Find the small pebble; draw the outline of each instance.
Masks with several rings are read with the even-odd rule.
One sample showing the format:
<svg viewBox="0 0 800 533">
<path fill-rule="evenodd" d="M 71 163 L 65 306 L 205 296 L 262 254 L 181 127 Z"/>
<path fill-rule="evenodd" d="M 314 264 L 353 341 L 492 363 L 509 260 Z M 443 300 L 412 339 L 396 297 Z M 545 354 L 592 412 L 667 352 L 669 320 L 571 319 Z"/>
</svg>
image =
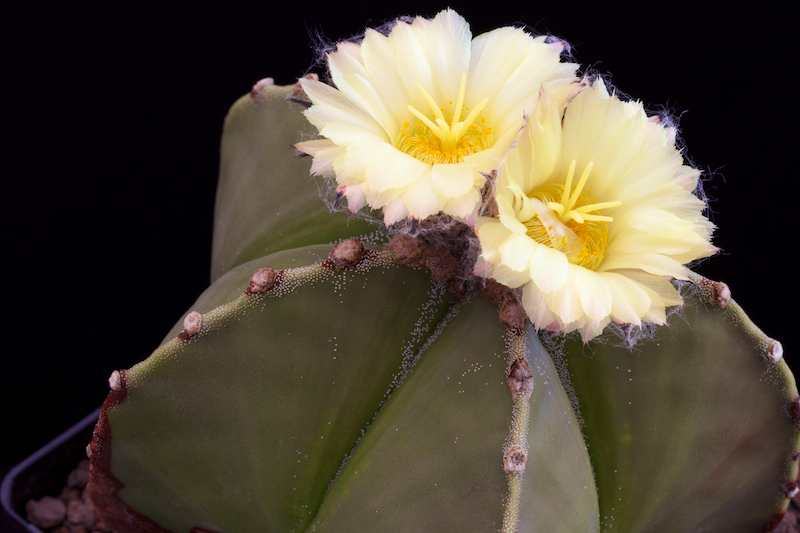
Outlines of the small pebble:
<svg viewBox="0 0 800 533">
<path fill-rule="evenodd" d="M 69 503 L 67 507 L 67 520 L 75 524 L 81 524 L 90 529 L 94 528 L 95 524 L 95 518 L 93 506 L 89 502 L 88 504 L 80 500 L 76 500 Z"/>
<path fill-rule="evenodd" d="M 62 489 L 58 497 L 65 505 L 68 505 L 70 501 L 78 500 L 81 499 L 81 492 L 79 488 L 67 486 Z"/>
<path fill-rule="evenodd" d="M 89 477 L 89 467 L 90 461 L 87 459 L 83 459 L 75 469 L 71 471 L 68 477 L 67 484 L 70 487 L 74 487 L 80 489 L 84 488 L 87 485 Z"/>
<path fill-rule="evenodd" d="M 32 524 L 42 529 L 47 529 L 52 528 L 60 524 L 64 519 L 66 515 L 66 505 L 60 499 L 49 496 L 45 496 L 39 500 L 29 500 L 26 505 L 27 520 Z"/>
</svg>

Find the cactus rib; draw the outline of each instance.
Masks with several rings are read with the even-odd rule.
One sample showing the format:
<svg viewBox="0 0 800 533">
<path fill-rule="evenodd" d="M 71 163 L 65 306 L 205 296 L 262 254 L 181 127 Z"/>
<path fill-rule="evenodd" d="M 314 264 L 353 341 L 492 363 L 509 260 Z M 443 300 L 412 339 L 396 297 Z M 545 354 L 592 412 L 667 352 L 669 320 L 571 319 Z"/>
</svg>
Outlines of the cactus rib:
<svg viewBox="0 0 800 533">
<path fill-rule="evenodd" d="M 512 389 L 513 402 L 511 422 L 511 426 L 504 453 L 504 469 L 507 477 L 508 491 L 503 518 L 502 533 L 514 533 L 517 529 L 519 521 L 519 513 L 528 443 L 527 438 L 530 419 L 530 392 L 515 393 Z M 515 366 L 527 367 L 526 373 L 530 373 L 530 352 L 527 342 L 527 336 L 521 332 L 509 331 L 507 334 L 509 338 L 509 356 L 508 367 L 510 376 Z"/>
</svg>

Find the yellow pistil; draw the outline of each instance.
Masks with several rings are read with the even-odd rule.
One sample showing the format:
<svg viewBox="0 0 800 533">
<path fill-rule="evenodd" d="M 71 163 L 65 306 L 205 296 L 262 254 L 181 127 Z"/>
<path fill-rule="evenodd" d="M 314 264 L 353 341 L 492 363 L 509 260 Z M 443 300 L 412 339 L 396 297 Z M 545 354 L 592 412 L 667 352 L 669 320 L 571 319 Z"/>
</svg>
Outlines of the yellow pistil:
<svg viewBox="0 0 800 533">
<path fill-rule="evenodd" d="M 576 164 L 576 160 L 572 160 L 569 168 L 565 186 L 562 194 L 560 202 L 547 201 L 547 206 L 559 215 L 560 220 L 566 224 L 569 220 L 573 220 L 582 225 L 585 221 L 600 221 L 609 222 L 613 220 L 613 217 L 591 214 L 590 212 L 619 206 L 622 203 L 618 201 L 595 203 L 588 202 L 576 207 L 579 199 L 587 197 L 580 195 L 585 185 L 593 166 L 593 162 L 589 163 L 584 170 L 574 191 L 571 191 L 572 183 Z"/>
<path fill-rule="evenodd" d="M 571 263 L 579 265 L 594 271 L 603 259 L 608 242 L 608 230 L 607 223 L 613 221 L 612 217 L 595 214 L 598 210 L 620 206 L 622 202 L 616 201 L 597 203 L 594 198 L 581 194 L 591 171 L 593 163 L 587 165 L 574 190 L 572 185 L 576 163 L 574 159 L 570 165 L 565 185 L 559 202 L 553 201 L 552 187 L 532 195 L 547 205 L 558 220 L 553 219 L 546 227 L 538 215 L 534 215 L 530 220 L 523 222 L 527 229 L 527 235 L 538 242 L 565 253 Z M 559 221 L 569 230 L 555 228 Z M 574 237 L 568 239 L 565 233 Z"/>
<path fill-rule="evenodd" d="M 421 121 L 413 124 L 405 123 L 402 128 L 396 144 L 397 148 L 406 153 L 429 164 L 454 163 L 462 161 L 464 156 L 489 148 L 493 143 L 492 127 L 486 126 L 484 116 L 476 124 L 475 122 L 488 101 L 488 97 L 481 100 L 471 111 L 464 104 L 466 81 L 466 74 L 462 74 L 458 97 L 451 113 L 445 108 L 440 108 L 419 83 L 415 84 L 426 100 L 431 110 L 431 115 L 427 116 L 408 104 L 407 109 Z M 466 111 L 470 111 L 465 119 L 462 114 Z M 445 113 L 450 114 L 448 123 Z"/>
</svg>

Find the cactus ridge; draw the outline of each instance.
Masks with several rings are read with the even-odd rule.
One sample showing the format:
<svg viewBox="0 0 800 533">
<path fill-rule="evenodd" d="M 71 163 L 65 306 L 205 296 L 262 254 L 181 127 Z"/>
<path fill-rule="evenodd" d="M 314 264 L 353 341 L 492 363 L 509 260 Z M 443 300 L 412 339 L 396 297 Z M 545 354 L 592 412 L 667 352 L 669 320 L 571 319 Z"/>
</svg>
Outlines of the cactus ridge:
<svg viewBox="0 0 800 533">
<path fill-rule="evenodd" d="M 577 339 L 544 335 L 544 344 L 553 358 L 579 417 L 596 476 L 601 513 L 601 531 L 757 531 L 785 512 L 797 474 L 798 426 L 792 421 L 792 407 L 798 395 L 794 379 L 784 361 L 774 358 L 777 343 L 759 330 L 730 296 L 720 299 L 722 285 L 693 274 L 684 292 L 685 305 L 671 317 L 669 326 L 656 329 L 653 337 L 639 342 L 634 350 L 600 342 L 584 345 Z M 746 480 L 735 478 L 733 464 L 745 471 L 747 463 L 753 466 Z M 673 466 L 671 473 L 659 467 L 662 462 Z M 735 413 L 730 420 L 721 416 L 725 413 Z M 691 506 L 698 511 L 685 512 Z"/>
<path fill-rule="evenodd" d="M 671 532 L 678 531 L 750 532 L 776 526 L 794 491 L 800 440 L 800 399 L 778 342 L 764 335 L 731 298 L 728 287 L 693 274 L 684 291 L 686 304 L 666 327 L 617 328 L 623 335 L 584 345 L 579 339 L 535 332 L 518 305 L 519 291 L 472 276 L 474 236 L 468 226 L 440 217 L 396 225 L 386 250 L 364 249 L 348 238 L 358 234 L 370 246 L 387 242 L 387 232 L 338 212 L 332 217 L 305 160 L 296 158 L 289 146 L 307 132 L 300 105 L 285 102 L 303 95 L 265 81 L 234 105 L 226 119 L 215 221 L 211 285 L 173 328 L 151 357 L 116 376 L 92 444 L 93 500 L 118 505 L 103 518 L 116 531 L 332 532 L 369 531 Z"/>
<path fill-rule="evenodd" d="M 715 306 L 726 311 L 725 315 L 727 319 L 731 320 L 740 325 L 745 332 L 755 344 L 755 348 L 762 356 L 775 363 L 781 360 L 783 356 L 783 347 L 779 341 L 768 336 L 748 317 L 740 305 L 735 301 L 731 299 L 731 291 L 725 283 L 712 281 L 692 271 L 688 276 L 693 288 L 704 302 Z M 791 376 L 788 366 L 784 365 L 775 368 L 780 368 L 783 375 L 781 379 L 786 380 Z"/>
<path fill-rule="evenodd" d="M 192 355 L 193 347 L 215 342 L 215 338 L 237 336 L 231 328 L 252 316 L 269 313 L 270 301 L 297 298 L 298 291 L 306 285 L 315 292 L 332 290 L 334 294 L 369 284 L 373 275 L 393 269 L 406 269 L 394 265 L 392 251 L 368 251 L 360 262 L 343 270 L 336 269 L 327 259 L 306 266 L 276 270 L 274 285 L 266 292 L 254 293 L 247 288 L 243 290 L 246 272 L 263 273 L 262 261 L 240 267 L 238 296 L 226 303 L 198 315 L 189 322 L 201 324 L 199 330 L 186 339 L 179 335 L 164 343 L 148 360 L 133 367 L 126 374 L 126 390 L 131 392 L 125 401 L 109 410 L 108 416 L 111 427 L 141 428 L 149 423 L 146 411 L 151 408 L 136 406 L 137 392 L 153 388 L 153 383 L 165 379 L 169 382 L 179 379 L 180 369 L 198 355 Z M 336 486 L 342 473 L 348 471 L 350 459 L 358 450 L 363 437 L 372 431 L 371 424 L 380 419 L 387 402 L 392 402 L 393 394 L 414 370 L 417 362 L 430 351 L 450 354 L 449 348 L 442 351 L 442 335 L 451 329 L 451 323 L 466 309 L 476 309 L 475 297 L 453 301 L 448 306 L 445 283 L 432 282 L 425 302 L 419 306 L 411 340 L 406 342 L 399 365 L 379 402 L 362 428 L 359 435 L 340 458 L 337 470 L 332 473 L 321 496 L 323 506 L 329 494 Z M 516 447 L 525 457 L 527 450 L 531 399 L 529 391 L 518 394 L 516 400 L 508 404 L 510 394 L 506 380 L 497 379 L 497 389 L 505 399 L 497 408 L 508 413 L 499 427 L 506 427 L 505 436 L 497 432 L 493 445 L 499 479 L 503 479 L 507 490 L 495 493 L 498 511 L 496 529 L 503 525 L 505 531 L 514 531 L 520 521 L 519 510 L 522 504 L 522 485 L 523 469 L 504 475 L 500 470 L 508 452 Z M 499 322 L 497 305 L 481 304 L 481 328 L 469 327 L 472 332 L 484 331 L 488 317 L 496 324 L 496 378 L 505 377 L 515 360 L 530 361 L 529 336 L 519 331 L 509 331 Z M 132 487 L 122 487 L 119 498 L 132 508 L 145 510 L 154 504 L 140 500 L 142 492 Z M 301 508 L 296 517 L 304 522 L 317 516 L 314 506 Z M 179 531 L 163 511 L 155 511 L 160 524 Z M 137 451 L 128 461 L 149 461 Z M 131 464 L 121 466 L 117 461 L 111 465 L 115 470 L 131 468 Z M 143 415 L 131 414 L 132 410 L 144 410 L 145 418 L 137 418 Z M 181 411 L 181 406 L 177 405 L 166 409 Z M 314 523 L 315 531 L 323 525 Z"/>
<path fill-rule="evenodd" d="M 310 137 L 315 129 L 300 114 L 305 106 L 287 101 L 296 91 L 295 86 L 278 86 L 262 82 L 252 95 L 245 95 L 234 104 L 226 117 L 221 149 L 220 176 L 215 205 L 211 276 L 212 283 L 234 267 L 276 252 L 318 244 L 324 244 L 359 235 L 377 244 L 382 237 L 368 221 L 356 218 L 319 200 L 320 196 L 328 196 L 329 181 L 309 176 L 310 158 L 297 158 L 292 145 L 298 141 L 298 136 Z"/>
<path fill-rule="evenodd" d="M 238 273 L 238 295 L 229 302 L 215 307 L 202 313 L 200 330 L 186 341 L 176 336 L 159 347 L 149 359 L 131 368 L 127 373 L 127 384 L 131 392 L 125 402 L 109 411 L 109 419 L 112 427 L 126 426 L 125 413 L 137 409 L 144 409 L 135 425 L 147 427 L 152 421 L 146 411 L 153 408 L 136 406 L 137 395 L 154 389 L 153 382 L 166 377 L 167 381 L 190 380 L 191 374 L 201 371 L 192 360 L 197 348 L 218 342 L 227 343 L 226 338 L 233 336 L 235 340 L 238 325 L 250 321 L 255 317 L 274 314 L 272 302 L 297 300 L 299 291 L 313 294 L 326 293 L 329 305 L 335 304 L 349 292 L 357 295 L 371 286 L 382 290 L 401 290 L 415 295 L 414 315 L 406 315 L 403 319 L 407 325 L 401 326 L 393 344 L 402 339 L 400 346 L 392 349 L 397 355 L 375 354 L 375 360 L 382 369 L 381 386 L 379 394 L 376 385 L 372 398 L 376 401 L 362 414 L 358 430 L 336 460 L 336 468 L 331 465 L 332 458 L 327 458 L 329 477 L 322 486 L 318 481 L 314 483 L 321 499 L 342 464 L 379 410 L 412 366 L 421 344 L 425 342 L 447 306 L 448 296 L 443 284 L 428 280 L 427 284 L 419 284 L 425 277 L 423 272 L 395 266 L 390 252 L 371 251 L 357 264 L 345 270 L 338 270 L 322 260 L 307 266 L 281 269 L 276 277 L 280 280 L 269 291 L 259 294 L 248 294 L 244 288 L 250 283 L 248 273 L 263 267 L 260 263 L 270 263 L 269 258 L 240 268 Z M 298 518 L 306 520 L 313 516 L 313 507 L 300 507 L 295 512 Z M 337 342 L 353 343 L 353 339 L 347 339 L 348 332 L 344 329 L 332 344 L 335 352 Z M 126 487 L 121 490 L 120 497 L 134 500 L 141 496 Z M 207 363 L 227 365 L 212 353 Z M 394 276 L 395 281 L 385 285 L 389 272 L 403 269 Z M 335 308 L 322 310 L 325 315 L 338 312 Z M 232 293 L 223 280 L 223 293 Z M 305 307 L 305 300 L 298 302 L 300 313 Z M 173 409 L 168 405 L 157 405 L 155 409 Z M 288 352 L 284 357 L 295 358 L 299 355 Z M 331 247 L 314 247 L 320 256 L 322 249 Z M 373 306 L 380 306 L 384 294 Z M 134 463 L 142 459 L 141 455 L 132 459 Z M 339 359 L 350 356 L 346 350 Z M 315 311 L 313 306 L 306 311 Z M 141 396 L 141 401 L 150 401 Z"/>
<path fill-rule="evenodd" d="M 512 390 L 512 408 L 511 425 L 504 449 L 504 469 L 507 477 L 508 489 L 503 520 L 502 533 L 513 533 L 517 531 L 519 520 L 519 509 L 522 496 L 524 473 L 528 446 L 527 437 L 529 429 L 530 415 L 530 394 L 521 393 L 515 395 Z M 527 336 L 509 331 L 508 368 L 508 375 L 511 376 L 511 371 L 514 366 L 527 366 L 530 370 L 530 352 L 527 342 Z"/>
</svg>

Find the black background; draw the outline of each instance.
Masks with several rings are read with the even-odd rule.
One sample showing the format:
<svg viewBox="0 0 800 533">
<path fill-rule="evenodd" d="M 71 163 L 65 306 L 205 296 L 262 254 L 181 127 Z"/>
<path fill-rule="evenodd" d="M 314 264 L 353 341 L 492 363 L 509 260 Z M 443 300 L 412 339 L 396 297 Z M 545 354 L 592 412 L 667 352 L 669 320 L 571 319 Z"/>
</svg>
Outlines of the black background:
<svg viewBox="0 0 800 533">
<path fill-rule="evenodd" d="M 1 467 L 13 465 L 97 407 L 105 397 L 109 373 L 145 358 L 208 283 L 213 208 L 222 122 L 229 106 L 264 76 L 286 85 L 315 67 L 310 33 L 340 40 L 402 14 L 433 15 L 448 4 L 437 2 L 226 3 L 121 1 L 97 2 L 5 2 L 0 9 L 0 215 L 2 279 L 2 365 L 0 369 Z M 718 230 L 715 241 L 725 252 L 701 264 L 701 274 L 728 282 L 735 297 L 766 333 L 783 341 L 790 367 L 800 368 L 790 333 L 790 303 L 797 300 L 797 287 L 788 276 L 798 245 L 796 211 L 798 168 L 798 32 L 787 1 L 742 10 L 727 3 L 659 3 L 659 10 L 638 4 L 554 2 L 449 4 L 468 19 L 475 35 L 502 25 L 525 24 L 538 33 L 551 33 L 571 42 L 576 62 L 611 76 L 611 82 L 655 111 L 667 108 L 679 117 L 688 157 L 710 177 L 706 185 Z"/>
</svg>

